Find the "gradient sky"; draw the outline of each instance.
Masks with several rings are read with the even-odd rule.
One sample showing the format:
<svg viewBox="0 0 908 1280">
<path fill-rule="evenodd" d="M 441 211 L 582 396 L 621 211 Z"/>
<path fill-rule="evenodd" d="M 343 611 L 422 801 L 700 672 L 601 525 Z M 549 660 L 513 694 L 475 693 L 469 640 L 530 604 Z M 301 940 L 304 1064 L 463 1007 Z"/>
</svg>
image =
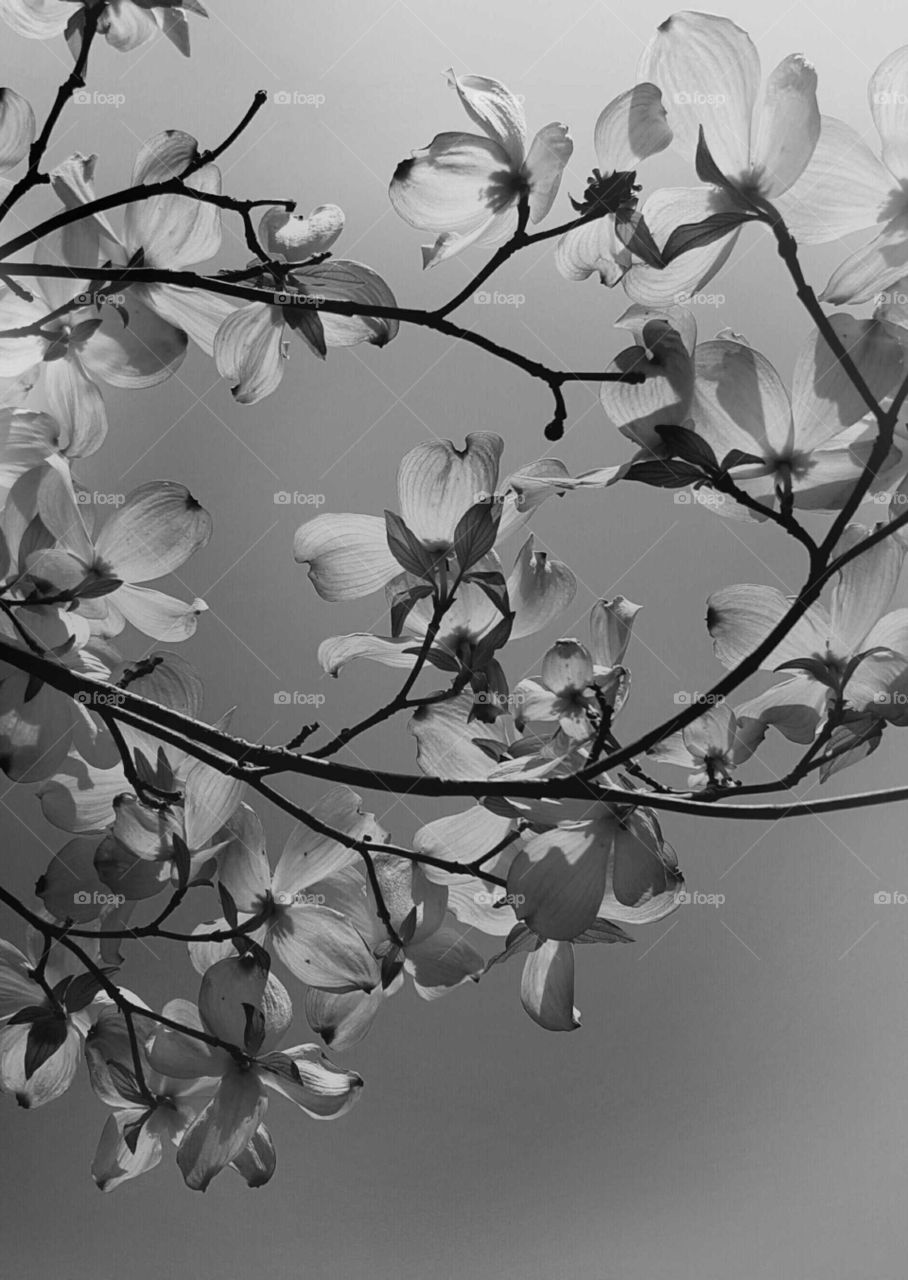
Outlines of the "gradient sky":
<svg viewBox="0 0 908 1280">
<path fill-rule="evenodd" d="M 277 1176 L 255 1193 L 226 1171 L 203 1197 L 186 1189 L 172 1161 L 105 1197 L 91 1183 L 89 1165 L 106 1112 L 81 1078 L 66 1098 L 33 1114 L 0 1102 L 0 1218 L 3 1272 L 20 1280 L 246 1276 L 372 1279 L 675 1280 L 894 1280 L 905 1273 L 906 1219 L 905 963 L 908 907 L 874 905 L 876 890 L 906 890 L 904 809 L 764 825 L 669 819 L 664 826 L 693 890 L 726 895 L 722 907 L 691 906 L 637 935 L 635 947 L 580 949 L 577 986 L 584 1027 L 570 1036 L 543 1033 L 519 1007 L 519 962 L 430 1005 L 408 992 L 393 999 L 372 1035 L 340 1059 L 366 1076 L 363 1101 L 337 1124 L 318 1124 L 275 1100 L 269 1118 L 278 1150 Z M 435 305 L 461 288 L 482 260 L 472 253 L 422 275 L 419 235 L 396 218 L 385 192 L 396 163 L 435 134 L 465 124 L 443 70 L 496 76 L 525 97 L 531 131 L 554 118 L 570 123 L 576 146 L 554 216 L 563 219 L 593 164 L 592 129 L 600 108 L 632 83 L 640 49 L 669 11 L 663 4 L 460 0 L 336 0 L 331 4 L 211 0 L 211 21 L 192 21 L 195 54 L 187 64 L 163 41 L 124 57 L 101 45 L 93 55 L 89 90 L 127 100 L 68 107 L 51 158 L 97 150 L 99 189 L 125 184 L 137 146 L 157 130 L 178 125 L 211 146 L 230 130 L 258 88 L 324 97 L 321 105 L 269 105 L 222 164 L 231 194 L 340 203 L 348 219 L 337 253 L 367 262 L 387 277 L 402 304 Z M 507 469 L 551 451 L 579 470 L 628 456 L 589 386 L 569 387 L 569 432 L 556 449 L 541 438 L 551 408 L 544 389 L 483 355 L 426 332 L 405 330 L 386 350 L 333 351 L 323 366 L 297 347 L 280 391 L 259 406 L 241 409 L 197 350 L 163 388 L 109 397 L 111 438 L 76 474 L 98 493 L 124 492 L 152 478 L 184 481 L 214 515 L 214 538 L 179 575 L 210 607 L 194 640 L 180 649 L 205 675 L 211 718 L 236 703 L 235 729 L 245 737 L 286 741 L 307 713 L 274 705 L 276 690 L 326 694 L 325 725 L 347 724 L 394 690 L 394 674 L 363 662 L 329 684 L 315 662 L 322 637 L 379 625 L 380 601 L 324 605 L 291 555 L 293 531 L 311 509 L 273 503 L 279 489 L 325 495 L 323 510 L 379 512 L 394 501 L 397 460 L 418 441 L 492 428 L 505 437 Z M 702 619 L 710 590 L 748 580 L 796 589 L 805 566 L 773 528 L 749 530 L 635 485 L 548 503 L 533 525 L 541 544 L 572 566 L 582 585 L 570 613 L 552 629 L 507 650 L 511 683 L 532 671 L 557 635 L 583 635 L 594 599 L 620 592 L 645 605 L 631 653 L 634 689 L 620 726 L 626 738 L 669 713 L 677 690 L 705 689 L 719 672 Z M 907 37 L 902 4 L 718 4 L 752 33 L 766 68 L 801 50 L 819 66 L 821 107 L 873 137 L 865 86 L 872 68 Z M 521 307 L 465 305 L 459 318 L 555 367 L 602 368 L 626 342 L 612 324 L 627 304 L 621 292 L 561 281 L 545 245 L 510 262 L 493 287 L 526 297 Z M 744 334 L 788 376 L 808 328 L 767 235 L 750 230 L 711 291 L 724 301 L 696 309 L 702 338 L 728 326 Z M 63 839 L 44 823 L 28 790 L 2 788 L 6 882 L 26 893 Z M 0 77 L 45 110 L 69 63 L 63 43 L 29 43 L 2 31 Z M 185 955 L 159 947 L 132 955 L 122 979 L 150 1000 L 197 993 Z M 828 791 L 903 782 L 904 739 L 893 735 L 878 757 L 833 781 Z M 381 729 L 348 757 L 411 768 L 412 742 L 403 726 Z M 440 809 L 368 796 L 401 841 Z M 646 188 L 693 178 L 672 153 L 645 167 Z M 821 285 L 846 248 L 828 245 L 803 255 L 811 278 Z M 247 261 L 238 226 L 225 236 L 223 266 Z M 268 813 L 270 848 L 279 852 L 289 824 Z M 2 918 L 4 935 L 21 942 L 19 922 Z M 791 757 L 782 749 L 766 758 L 778 770 Z M 309 1040 L 300 1003 L 295 1040 Z M 50 208 L 42 192 L 28 209 Z"/>
</svg>

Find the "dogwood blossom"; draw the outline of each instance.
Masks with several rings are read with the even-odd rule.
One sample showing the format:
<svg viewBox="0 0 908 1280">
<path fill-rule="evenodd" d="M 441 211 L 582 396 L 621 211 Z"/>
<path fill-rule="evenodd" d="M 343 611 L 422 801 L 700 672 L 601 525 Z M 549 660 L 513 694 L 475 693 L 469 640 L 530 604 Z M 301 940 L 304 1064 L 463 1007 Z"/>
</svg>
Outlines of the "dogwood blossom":
<svg viewBox="0 0 908 1280">
<path fill-rule="evenodd" d="M 643 248 L 635 237 L 641 217 L 636 212 L 636 170 L 640 161 L 666 148 L 671 142 L 672 134 L 659 88 L 654 84 L 641 83 L 612 100 L 600 114 L 593 134 L 598 168 L 594 171 L 581 211 L 598 207 L 606 210 L 604 215 L 565 233 L 558 241 L 554 260 L 560 273 L 568 280 L 582 280 L 597 271 L 603 284 L 614 286 L 635 262 L 634 247 Z"/>
<path fill-rule="evenodd" d="M 397 335 L 398 321 L 361 316 L 333 315 L 310 306 L 291 307 L 294 297 L 356 302 L 370 306 L 397 306 L 395 297 L 383 279 L 365 264 L 345 259 L 320 260 L 344 229 L 344 214 L 336 205 L 317 206 L 306 218 L 271 208 L 261 220 L 258 237 L 272 261 L 299 265 L 277 277 L 263 273 L 253 274 L 251 280 L 257 287 L 273 287 L 282 305 L 275 306 L 254 302 L 235 309 L 223 322 L 215 335 L 214 356 L 218 371 L 232 382 L 232 395 L 241 404 L 254 404 L 275 391 L 283 376 L 288 330 L 295 332 L 312 352 L 323 359 L 328 346 L 345 347 L 365 342 L 382 347 Z"/>
<path fill-rule="evenodd" d="M 240 1050 L 239 1055 L 163 1026 L 149 1040 L 148 1059 L 153 1069 L 176 1079 L 213 1079 L 216 1083 L 214 1095 L 183 1133 L 177 1152 L 177 1163 L 189 1188 L 204 1191 L 219 1172 L 242 1157 L 259 1128 L 268 1106 L 266 1087 L 278 1092 L 315 1118 L 336 1119 L 356 1102 L 363 1080 L 357 1073 L 340 1069 L 330 1062 L 316 1045 L 301 1044 L 280 1052 L 277 1048 L 293 1020 L 289 995 L 253 952 L 219 961 L 203 974 L 197 1007 L 184 1000 L 171 1001 L 164 1014 Z"/>
<path fill-rule="evenodd" d="M 435 266 L 471 245 L 495 243 L 517 227 L 517 204 L 525 197 L 531 222 L 537 223 L 547 215 L 557 195 L 563 170 L 574 148 L 565 125 L 553 122 L 538 131 L 528 148 L 525 114 L 520 100 L 497 80 L 474 75 L 459 77 L 451 69 L 446 73 L 471 121 L 483 130 L 482 134 L 455 132 L 438 134 L 429 145 L 398 165 L 388 190 L 393 208 L 410 226 L 437 234 L 433 245 L 422 247 L 423 267 Z"/>
<path fill-rule="evenodd" d="M 811 606 L 759 666 L 761 670 L 793 669 L 796 673 L 737 708 L 737 720 L 752 718 L 774 725 L 793 741 L 810 742 L 827 707 L 840 697 L 849 711 L 897 724 L 906 722 L 905 706 L 900 695 L 908 676 L 908 608 L 884 612 L 898 584 L 906 549 L 901 537 L 891 537 L 852 559 L 837 573 L 828 608 L 818 603 Z M 736 666 L 752 652 L 790 608 L 791 602 L 777 588 L 741 583 L 714 593 L 709 597 L 707 623 L 717 657 L 728 669 Z M 859 525 L 849 525 L 837 549 L 840 554 L 855 546 L 870 531 Z"/>
<path fill-rule="evenodd" d="M 65 949 L 52 946 L 46 954 L 38 935 L 31 933 L 25 954 L 7 941 L 0 941 L 0 1091 L 14 1094 L 20 1106 L 27 1108 L 39 1107 L 61 1096 L 71 1086 L 80 1060 L 83 1042 L 98 1008 L 94 1003 L 99 987 L 94 978 L 82 971 L 78 961 Z"/>
<path fill-rule="evenodd" d="M 608 416 L 619 429 L 641 447 L 638 460 L 672 455 L 658 429 L 677 423 L 687 427 L 709 445 L 718 465 L 732 454 L 741 459 L 728 470 L 737 486 L 766 506 L 776 503 L 779 491 L 790 491 L 797 508 L 836 509 L 842 505 L 862 472 L 876 439 L 876 422 L 867 414 L 867 407 L 822 336 L 815 331 L 800 350 L 795 366 L 791 395 L 768 360 L 736 335 L 696 344 L 696 327 L 689 314 L 676 309 L 632 307 L 619 322 L 632 330 L 638 342 L 618 355 L 613 368 L 646 372 L 642 386 L 602 383 L 599 396 Z M 862 320 L 840 312 L 829 321 L 875 396 L 882 401 L 896 389 L 904 371 L 905 349 L 896 327 L 878 319 Z M 902 452 L 894 448 L 879 481 L 884 488 L 899 472 Z M 739 515 L 742 509 L 732 501 L 711 506 L 718 514 Z"/>
<path fill-rule="evenodd" d="M 726 17 L 689 11 L 676 13 L 662 23 L 644 51 L 637 68 L 638 79 L 659 85 L 676 145 L 693 160 L 700 131 L 724 186 L 707 183 L 696 188 L 664 188 L 650 195 L 641 212 L 658 244 L 664 249 L 676 227 L 705 223 L 707 229 L 662 271 L 637 261 L 622 280 L 629 295 L 637 302 L 657 306 L 700 291 L 729 258 L 740 231 L 741 211 L 753 197 L 772 202 L 793 187 L 808 165 L 820 135 L 820 117 L 816 99 L 817 73 L 800 53 L 784 58 L 761 85 L 761 58 L 747 33 Z"/>
<path fill-rule="evenodd" d="M 373 990 L 379 980 L 379 968 L 362 934 L 342 913 L 326 905 L 321 882 L 349 865 L 357 857 L 355 850 L 335 839 L 324 837 L 299 824 L 290 835 L 273 872 L 269 865 L 262 826 L 254 811 L 244 805 L 228 826 L 230 839 L 219 859 L 218 878 L 243 918 L 264 917 L 261 924 L 250 936 L 274 954 L 298 979 L 313 987 L 342 992 Z M 326 793 L 312 809 L 313 819 L 354 840 L 368 839 L 379 847 L 387 838 L 372 814 L 361 810 L 361 797 L 343 786 Z M 210 965 L 232 951 L 232 944 L 190 943 L 190 955 L 198 971 L 205 972 Z M 198 927 L 201 933 L 230 927 L 225 919 Z"/>
</svg>

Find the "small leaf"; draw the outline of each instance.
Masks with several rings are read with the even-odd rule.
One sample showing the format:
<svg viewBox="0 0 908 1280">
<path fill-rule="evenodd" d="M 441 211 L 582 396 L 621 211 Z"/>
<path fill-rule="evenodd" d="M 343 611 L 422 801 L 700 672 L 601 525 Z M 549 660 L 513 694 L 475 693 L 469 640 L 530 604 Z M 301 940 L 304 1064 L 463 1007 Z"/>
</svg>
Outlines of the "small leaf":
<svg viewBox="0 0 908 1280">
<path fill-rule="evenodd" d="M 324 359 L 327 351 L 323 324 L 320 317 L 314 307 L 295 307 L 286 304 L 283 308 L 284 320 L 291 329 L 299 335 L 307 346 L 320 358 Z"/>
<path fill-rule="evenodd" d="M 263 1011 L 252 1004 L 244 1003 L 242 1006 L 246 1019 L 244 1033 L 244 1049 L 253 1057 L 261 1047 L 265 1037 L 265 1021 Z"/>
<path fill-rule="evenodd" d="M 387 542 L 392 555 L 404 569 L 418 577 L 432 580 L 434 576 L 434 561 L 424 546 L 409 529 L 401 517 L 395 513 L 385 510 L 385 517 Z"/>
<path fill-rule="evenodd" d="M 637 213 L 618 213 L 615 218 L 615 229 L 618 236 L 627 249 L 647 265 L 659 271 L 668 265 L 664 253 L 660 251 L 642 215 Z"/>
<path fill-rule="evenodd" d="M 73 978 L 66 991 L 62 1001 L 68 1013 L 76 1013 L 91 1003 L 104 985 L 94 973 L 83 973 Z"/>
<path fill-rule="evenodd" d="M 461 570 L 465 572 L 482 559 L 493 547 L 497 536 L 502 507 L 500 503 L 480 502 L 470 508 L 459 520 L 453 535 L 453 544 L 454 552 Z"/>
<path fill-rule="evenodd" d="M 177 884 L 179 891 L 184 891 L 188 885 L 191 869 L 191 859 L 190 852 L 183 838 L 176 831 L 172 837 L 173 853 L 172 857 L 177 874 Z"/>
<path fill-rule="evenodd" d="M 723 474 L 735 467 L 743 465 L 761 465 L 765 464 L 765 459 L 753 454 L 747 453 L 741 450 L 732 450 L 725 456 L 720 465 L 720 469 Z"/>
<path fill-rule="evenodd" d="M 682 488 L 705 478 L 701 469 L 681 460 L 675 461 L 652 460 L 633 464 L 624 475 L 624 480 L 632 480 L 655 487 L 672 488 Z"/>
<path fill-rule="evenodd" d="M 691 429 L 673 425 L 656 426 L 655 430 L 671 452 L 671 456 L 680 458 L 707 471 L 714 471 L 718 469 L 718 461 L 710 444 Z"/>
<path fill-rule="evenodd" d="M 231 893 L 224 883 L 219 881 L 217 886 L 224 917 L 230 929 L 236 929 L 238 921 L 238 912 L 236 903 Z"/>
<path fill-rule="evenodd" d="M 662 253 L 666 266 L 686 252 L 715 242 L 725 237 L 745 222 L 754 220 L 752 216 L 740 210 L 718 212 L 697 223 L 682 224 L 674 229 L 667 240 Z"/>
<path fill-rule="evenodd" d="M 65 1017 L 61 1014 L 45 1014 L 44 1018 L 33 1022 L 28 1034 L 24 1058 L 24 1074 L 26 1080 L 30 1080 L 37 1070 L 55 1054 L 67 1039 L 67 1025 Z"/>
</svg>

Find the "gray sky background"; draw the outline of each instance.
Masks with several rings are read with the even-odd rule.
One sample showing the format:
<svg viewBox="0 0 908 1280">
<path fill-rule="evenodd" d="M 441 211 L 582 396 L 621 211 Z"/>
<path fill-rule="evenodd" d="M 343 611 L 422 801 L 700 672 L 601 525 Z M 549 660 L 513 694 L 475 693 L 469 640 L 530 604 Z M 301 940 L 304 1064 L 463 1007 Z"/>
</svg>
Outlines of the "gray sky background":
<svg viewBox="0 0 908 1280">
<path fill-rule="evenodd" d="M 519 961 L 432 1005 L 408 992 L 395 998 L 368 1039 L 340 1059 L 367 1078 L 360 1106 L 334 1125 L 317 1124 L 276 1100 L 269 1115 L 279 1168 L 269 1188 L 252 1193 L 226 1171 L 203 1198 L 185 1189 L 169 1155 L 159 1170 L 104 1197 L 91 1183 L 89 1165 L 105 1114 L 82 1078 L 66 1098 L 32 1115 L 1 1105 L 0 1200 L 4 1269 L 18 1279 L 244 1275 L 397 1278 L 628 1280 L 892 1280 L 904 1271 L 907 1108 L 904 1088 L 906 907 L 874 905 L 877 889 L 907 890 L 903 809 L 776 824 L 665 821 L 691 889 L 726 895 L 723 907 L 691 906 L 637 934 L 635 947 L 580 949 L 577 990 L 585 1025 L 570 1036 L 543 1033 L 519 1007 Z M 128 57 L 97 48 L 88 87 L 127 102 L 68 107 L 52 156 L 97 151 L 99 189 L 125 185 L 137 146 L 159 129 L 178 125 L 211 146 L 229 131 L 258 88 L 325 96 L 322 106 L 269 105 L 221 165 L 231 194 L 340 203 L 348 223 L 335 252 L 367 262 L 386 276 L 402 304 L 434 305 L 460 288 L 482 261 L 474 252 L 422 275 L 418 234 L 394 215 L 385 192 L 396 162 L 440 132 L 465 126 L 443 70 L 492 75 L 525 96 L 530 132 L 553 119 L 569 122 L 576 146 L 553 217 L 563 220 L 594 162 L 591 133 L 599 110 L 632 82 L 641 47 L 670 9 L 653 3 L 337 0 L 332 4 L 212 0 L 210 22 L 193 21 L 194 55 L 187 64 L 163 40 Z M 203 670 L 212 718 L 236 703 L 235 729 L 246 737 L 287 740 L 307 712 L 274 706 L 277 689 L 328 694 L 323 723 L 341 727 L 394 691 L 394 673 L 362 662 L 331 683 L 320 676 L 315 651 L 323 636 L 378 626 L 381 600 L 324 605 L 291 555 L 293 531 L 311 509 L 273 503 L 278 489 L 325 494 L 324 510 L 377 512 L 394 503 L 396 463 L 418 441 L 492 428 L 505 437 L 507 469 L 551 451 L 579 470 L 628 456 L 587 385 L 570 388 L 567 438 L 553 449 L 541 437 L 551 408 L 544 389 L 483 355 L 422 331 L 404 330 L 386 350 L 333 351 L 321 366 L 298 346 L 278 394 L 243 410 L 198 351 L 163 388 L 107 398 L 113 428 L 104 450 L 76 470 L 98 492 L 123 492 L 148 479 L 184 481 L 215 517 L 213 541 L 179 575 L 211 608 L 183 653 Z M 586 614 L 596 597 L 620 592 L 645 605 L 631 652 L 634 692 L 619 726 L 626 737 L 670 713 L 675 691 L 705 689 L 719 672 L 704 626 L 705 596 L 720 586 L 746 580 L 796 588 L 805 566 L 773 529 L 749 530 L 635 485 L 548 503 L 533 526 L 542 544 L 569 564 L 583 583 L 570 613 L 547 633 L 512 645 L 507 666 L 512 683 L 532 671 L 557 635 L 586 635 Z M 870 71 L 908 36 L 902 5 L 718 4 L 753 34 L 767 71 L 785 54 L 801 50 L 819 66 L 821 107 L 874 138 L 865 96 Z M 561 281 L 546 245 L 509 263 L 492 287 L 526 296 L 522 307 L 465 305 L 459 319 L 557 367 L 602 368 L 627 342 L 611 325 L 627 304 L 622 292 Z M 703 338 L 731 325 L 773 360 L 786 378 L 808 329 L 767 235 L 751 231 L 711 290 L 726 301 L 696 309 Z M 42 822 L 33 796 L 3 787 L 5 881 L 26 892 L 63 840 Z M 25 42 L 2 31 L 0 76 L 45 111 L 69 64 L 64 45 Z M 185 955 L 155 945 L 156 957 L 137 950 L 123 978 L 150 1000 L 197 993 Z M 881 754 L 830 785 L 855 789 L 903 780 L 904 738 L 893 735 Z M 356 757 L 410 769 L 413 744 L 402 725 L 362 742 Z M 441 810 L 368 797 L 398 839 Z M 646 188 L 693 179 L 673 153 L 646 165 Z M 847 248 L 827 245 L 803 255 L 811 278 L 820 286 Z M 223 265 L 247 261 L 238 224 L 225 238 Z M 279 853 L 288 823 L 268 813 L 269 847 Z M 779 748 L 748 776 L 790 760 Z M 300 1002 L 295 1040 L 309 1040 Z"/>
</svg>

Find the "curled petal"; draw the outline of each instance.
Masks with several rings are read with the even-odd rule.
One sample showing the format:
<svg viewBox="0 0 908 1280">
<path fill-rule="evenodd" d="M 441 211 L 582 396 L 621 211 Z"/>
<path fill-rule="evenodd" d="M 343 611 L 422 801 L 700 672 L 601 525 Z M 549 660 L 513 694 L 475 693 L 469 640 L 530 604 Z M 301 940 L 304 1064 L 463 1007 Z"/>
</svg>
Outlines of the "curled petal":
<svg viewBox="0 0 908 1280">
<path fill-rule="evenodd" d="M 0 170 L 11 168 L 21 162 L 26 156 L 36 134 L 36 122 L 33 110 L 29 102 L 14 90 L 3 87 L 0 91 Z"/>
<path fill-rule="evenodd" d="M 520 101 L 499 81 L 486 77 L 472 75 L 457 77 L 451 68 L 447 73 L 449 85 L 455 89 L 470 119 L 503 148 L 516 168 L 523 162 L 527 136 L 524 112 Z"/>
<path fill-rule="evenodd" d="M 552 123 L 540 130 L 534 137 L 525 164 L 525 170 L 530 187 L 529 200 L 530 222 L 537 223 L 548 214 L 557 195 L 564 169 L 573 151 L 573 142 L 568 135 L 567 125 Z"/>
<path fill-rule="evenodd" d="M 221 243 L 220 212 L 215 206 L 185 196 L 167 195 L 135 202 L 125 208 L 125 239 L 130 252 L 143 249 L 145 265 L 177 269 L 194 265 L 215 256 Z M 135 163 L 132 179 L 133 185 L 154 183 L 180 177 L 199 157 L 196 138 L 180 130 L 168 130 L 154 136 L 141 148 Z M 207 164 L 185 179 L 187 187 L 219 195 L 221 187 L 220 173 L 215 165 Z"/>
<path fill-rule="evenodd" d="M 600 600 L 594 605 L 590 615 L 591 649 L 593 660 L 598 666 L 609 667 L 621 665 L 629 643 L 636 617 L 643 606 L 634 603 L 619 595 L 610 600 Z"/>
<path fill-rule="evenodd" d="M 358 1099 L 364 1081 L 357 1073 L 337 1067 L 315 1044 L 306 1044 L 265 1056 L 261 1061 L 264 1082 L 297 1105 L 309 1115 L 321 1119 L 333 1119 L 347 1112 Z"/>
<path fill-rule="evenodd" d="M 503 442 L 498 434 L 487 432 L 475 432 L 467 435 L 465 448 L 458 450 L 452 441 L 433 441 L 422 444 L 407 453 L 401 462 L 398 473 L 398 490 L 401 515 L 411 531 L 426 544 L 451 544 L 458 521 L 471 507 L 495 494 Z"/>
<path fill-rule="evenodd" d="M 288 262 L 300 262 L 328 251 L 343 231 L 345 220 L 344 213 L 336 204 L 317 205 L 308 215 L 295 214 L 277 207 L 270 208 L 261 219 L 258 230 L 259 240 L 271 258 L 281 256 Z"/>
<path fill-rule="evenodd" d="M 526 957 L 521 982 L 521 1003 L 528 1014 L 537 1024 L 550 1031 L 570 1031 L 580 1028 L 580 1015 L 573 1003 L 574 987 L 574 956 L 572 943 L 548 940 L 542 942 Z"/>
<path fill-rule="evenodd" d="M 256 403 L 276 390 L 283 376 L 283 346 L 284 322 L 281 309 L 254 302 L 234 310 L 219 327 L 214 342 L 214 358 L 218 372 L 232 383 L 231 394 L 241 404 Z"/>
<path fill-rule="evenodd" d="M 507 580 L 508 598 L 510 606 L 515 615 L 510 638 L 517 639 L 536 633 L 562 614 L 572 601 L 576 592 L 576 578 L 569 568 L 561 562 L 549 557 L 548 553 L 534 550 L 532 534 L 521 548 L 512 571 Z"/>
</svg>

